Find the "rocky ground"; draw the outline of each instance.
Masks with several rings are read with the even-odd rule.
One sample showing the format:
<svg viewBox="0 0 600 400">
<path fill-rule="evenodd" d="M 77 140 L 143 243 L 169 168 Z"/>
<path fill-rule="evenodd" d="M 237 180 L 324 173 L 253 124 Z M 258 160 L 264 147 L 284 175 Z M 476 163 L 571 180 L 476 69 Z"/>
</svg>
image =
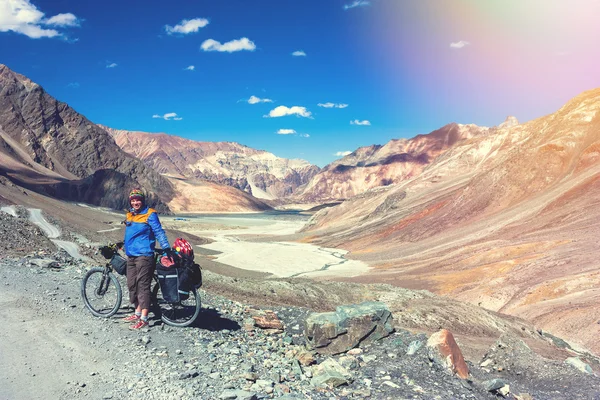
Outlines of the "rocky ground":
<svg viewBox="0 0 600 400">
<path fill-rule="evenodd" d="M 214 399 L 344 399 L 363 398 L 386 399 L 494 399 L 504 397 L 514 399 L 600 399 L 600 378 L 594 373 L 586 373 L 558 358 L 544 358 L 517 336 L 508 334 L 494 340 L 481 357 L 465 356 L 470 372 L 468 379 L 459 379 L 433 359 L 426 345 L 428 335 L 415 333 L 420 318 L 407 302 L 404 313 L 395 307 L 396 332 L 385 338 L 335 356 L 327 356 L 305 349 L 304 321 L 313 310 L 299 306 L 297 298 L 284 295 L 270 305 L 284 325 L 283 332 L 256 327 L 252 318 L 269 301 L 251 302 L 257 298 L 241 291 L 237 301 L 222 295 L 227 279 L 245 287 L 244 279 L 220 277 L 207 272 L 205 290 L 201 290 L 203 310 L 196 324 L 187 328 L 172 328 L 153 318 L 150 328 L 140 332 L 131 331 L 119 319 L 130 311 L 124 308 L 112 319 L 95 318 L 84 308 L 80 293 L 80 280 L 90 266 L 52 248 L 47 239 L 23 218 L 0 213 L 0 286 L 0 316 L 3 326 L 0 335 L 0 399 L 172 399 L 191 398 Z M 324 304 L 335 303 L 342 284 L 331 284 L 329 291 L 315 286 L 312 293 L 304 287 L 307 305 L 316 304 L 315 293 Z M 336 363 L 341 367 L 343 379 L 331 385 L 319 385 L 326 367 Z M 282 293 L 285 287 L 302 287 L 283 280 L 262 281 L 266 293 Z M 533 331 L 529 335 L 545 342 L 561 343 L 558 339 Z M 597 359 L 588 354 L 585 361 L 597 371 Z M 258 291 L 255 281 L 248 290 Z M 286 297 L 295 306 L 284 305 Z M 435 325 L 443 325 L 431 314 Z M 346 291 L 359 287 L 348 284 Z M 402 323 L 413 331 L 402 329 Z"/>
</svg>

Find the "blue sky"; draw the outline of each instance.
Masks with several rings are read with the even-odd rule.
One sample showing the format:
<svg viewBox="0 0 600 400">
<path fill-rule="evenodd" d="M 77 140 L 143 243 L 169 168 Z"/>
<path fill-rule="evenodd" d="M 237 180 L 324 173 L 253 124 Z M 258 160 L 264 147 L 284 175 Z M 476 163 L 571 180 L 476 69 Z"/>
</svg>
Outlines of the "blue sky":
<svg viewBox="0 0 600 400">
<path fill-rule="evenodd" d="M 497 125 L 509 114 L 525 121 L 551 113 L 582 91 L 599 86 L 600 58 L 591 49 L 600 48 L 600 8 L 598 0 L 575 0 L 566 8 L 560 0 L 531 0 L 526 7 L 518 0 L 369 0 L 255 0 L 165 1 L 0 0 L 0 62 L 42 85 L 50 93 L 94 122 L 119 129 L 164 132 L 200 141 L 234 141 L 287 158 L 302 158 L 321 167 L 355 148 L 429 132 L 451 122 Z"/>
</svg>

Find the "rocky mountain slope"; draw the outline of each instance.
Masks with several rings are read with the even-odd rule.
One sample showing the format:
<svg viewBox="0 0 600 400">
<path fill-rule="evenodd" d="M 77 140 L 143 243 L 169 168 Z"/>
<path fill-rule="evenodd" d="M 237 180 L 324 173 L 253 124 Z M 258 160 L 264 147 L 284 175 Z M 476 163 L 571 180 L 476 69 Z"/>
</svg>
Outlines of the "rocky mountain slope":
<svg viewBox="0 0 600 400">
<path fill-rule="evenodd" d="M 197 180 L 201 179 L 234 187 L 252 194 L 255 198 L 272 200 L 287 197 L 293 194 L 298 187 L 304 184 L 318 172 L 319 168 L 303 160 L 281 158 L 262 150 L 256 150 L 234 142 L 200 142 L 162 133 L 155 134 L 121 130 L 102 127 L 112 135 L 118 145 L 126 152 L 143 161 L 154 170 L 162 174 Z"/>
<path fill-rule="evenodd" d="M 530 319 L 541 326 L 599 352 L 598 337 L 600 333 L 600 269 L 597 262 L 600 255 L 597 239 L 600 233 L 600 112 L 600 89 L 594 89 L 576 97 L 555 113 L 523 124 L 503 126 L 458 142 L 438 157 L 416 177 L 394 185 L 374 189 L 354 197 L 334 208 L 324 209 L 316 215 L 306 233 L 316 243 L 352 250 L 352 257 L 369 262 L 376 269 L 359 280 L 391 283 L 405 287 L 422 288 L 495 310 Z"/>
<path fill-rule="evenodd" d="M 0 177 L 4 176 L 20 186 L 64 200 L 77 201 L 120 209 L 127 207 L 127 195 L 130 188 L 136 186 L 144 187 L 149 195 L 149 204 L 161 211 L 190 212 L 221 212 L 256 211 L 270 209 L 268 205 L 244 192 L 230 187 L 207 182 L 187 181 L 162 175 L 144 162 L 122 150 L 106 130 L 94 124 L 66 104 L 58 101 L 44 91 L 42 87 L 5 66 L 0 64 Z"/>
<path fill-rule="evenodd" d="M 312 202 L 318 201 L 322 202 L 345 199 L 364 192 L 370 189 L 399 183 L 416 177 L 441 154 L 451 148 L 459 141 L 478 136 L 484 136 L 493 132 L 495 128 L 479 127 L 475 125 L 464 125 L 452 123 L 426 135 L 419 135 L 413 138 L 392 140 L 384 145 L 374 145 L 359 148 L 352 153 L 326 166 L 303 187 L 298 190 L 295 196 L 299 201 Z M 515 122 L 514 118 L 509 117 L 504 124 L 508 125 Z"/>
<path fill-rule="evenodd" d="M 150 193 L 153 202 L 161 210 L 167 210 L 165 203 L 174 197 L 173 187 L 167 180 L 140 161 L 121 150 L 107 133 L 67 105 L 54 99 L 38 84 L 0 64 L 0 161 L 0 173 L 23 185 L 63 199 L 80 201 L 122 209 L 126 204 L 127 188 L 137 185 L 145 187 Z"/>
</svg>

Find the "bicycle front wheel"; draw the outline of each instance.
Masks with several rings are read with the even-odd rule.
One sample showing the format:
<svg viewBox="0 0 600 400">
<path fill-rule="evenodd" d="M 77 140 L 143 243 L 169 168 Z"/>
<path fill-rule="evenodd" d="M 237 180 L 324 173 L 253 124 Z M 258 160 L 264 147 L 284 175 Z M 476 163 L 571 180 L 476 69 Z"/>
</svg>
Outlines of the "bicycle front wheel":
<svg viewBox="0 0 600 400">
<path fill-rule="evenodd" d="M 169 325 L 177 327 L 185 327 L 190 325 L 195 321 L 199 314 L 201 306 L 201 301 L 197 291 L 195 288 L 191 291 L 188 298 L 175 303 L 166 302 L 163 298 L 159 283 L 155 280 L 152 292 L 153 296 L 155 314 L 158 314 L 163 322 Z"/>
<path fill-rule="evenodd" d="M 122 298 L 122 291 L 121 286 L 114 274 L 110 272 L 105 268 L 99 267 L 94 267 L 87 272 L 82 281 L 81 288 L 82 297 L 86 306 L 94 316 L 101 317 L 109 317 L 115 314 L 121 306 Z"/>
</svg>

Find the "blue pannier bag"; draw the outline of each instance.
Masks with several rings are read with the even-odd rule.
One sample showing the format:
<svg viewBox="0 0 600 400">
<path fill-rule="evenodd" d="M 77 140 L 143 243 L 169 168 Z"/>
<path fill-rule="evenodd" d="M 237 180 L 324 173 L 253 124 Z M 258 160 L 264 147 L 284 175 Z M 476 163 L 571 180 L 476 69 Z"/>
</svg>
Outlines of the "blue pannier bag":
<svg viewBox="0 0 600 400">
<path fill-rule="evenodd" d="M 157 275 L 163 299 L 167 302 L 172 303 L 176 303 L 180 301 L 180 295 L 179 290 L 180 280 L 179 278 L 180 268 L 178 268 L 174 265 L 168 268 L 164 267 L 161 263 L 158 263 L 156 268 L 157 270 Z"/>
</svg>

